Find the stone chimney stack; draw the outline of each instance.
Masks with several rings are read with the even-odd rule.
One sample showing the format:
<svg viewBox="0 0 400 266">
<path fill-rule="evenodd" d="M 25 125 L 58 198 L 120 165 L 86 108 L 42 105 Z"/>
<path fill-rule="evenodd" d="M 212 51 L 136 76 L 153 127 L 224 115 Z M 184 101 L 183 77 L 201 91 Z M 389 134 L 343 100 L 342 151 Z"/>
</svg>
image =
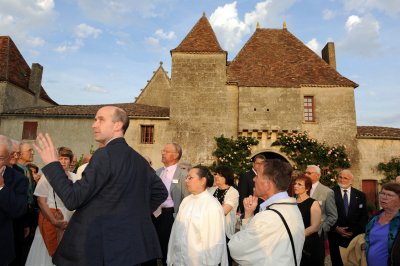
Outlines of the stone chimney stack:
<svg viewBox="0 0 400 266">
<path fill-rule="evenodd" d="M 33 63 L 32 65 L 31 72 L 29 80 L 29 89 L 34 92 L 35 96 L 34 104 L 37 105 L 40 97 L 41 85 L 43 71 L 43 67 L 39 64 L 37 63 Z"/>
<path fill-rule="evenodd" d="M 334 43 L 332 42 L 328 42 L 324 48 L 322 50 L 322 59 L 327 63 L 333 68 L 336 70 L 336 60 Z"/>
</svg>

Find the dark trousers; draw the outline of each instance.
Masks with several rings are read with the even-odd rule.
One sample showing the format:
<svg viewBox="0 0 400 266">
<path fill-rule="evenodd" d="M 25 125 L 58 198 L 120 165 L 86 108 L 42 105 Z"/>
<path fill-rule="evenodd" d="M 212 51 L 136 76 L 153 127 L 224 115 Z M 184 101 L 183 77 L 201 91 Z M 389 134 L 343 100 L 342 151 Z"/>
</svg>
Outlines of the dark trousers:
<svg viewBox="0 0 400 266">
<path fill-rule="evenodd" d="M 341 246 L 347 248 L 351 240 L 351 239 L 355 237 L 354 234 L 351 238 L 347 239 L 344 238 L 334 231 L 330 231 L 328 235 L 329 241 L 329 246 L 332 264 L 334 266 L 343 266 L 343 264 L 340 253 L 340 249 L 339 246 Z"/>
<path fill-rule="evenodd" d="M 157 218 L 152 215 L 152 220 L 157 232 L 162 252 L 163 257 L 161 258 L 162 264 L 166 266 L 166 262 L 168 250 L 168 244 L 172 228 L 174 222 L 174 218 L 173 214 L 174 212 L 174 208 L 172 207 L 170 208 L 163 208 L 161 213 Z M 142 263 L 143 266 L 157 266 L 157 260 L 153 260 L 145 263 Z"/>
</svg>

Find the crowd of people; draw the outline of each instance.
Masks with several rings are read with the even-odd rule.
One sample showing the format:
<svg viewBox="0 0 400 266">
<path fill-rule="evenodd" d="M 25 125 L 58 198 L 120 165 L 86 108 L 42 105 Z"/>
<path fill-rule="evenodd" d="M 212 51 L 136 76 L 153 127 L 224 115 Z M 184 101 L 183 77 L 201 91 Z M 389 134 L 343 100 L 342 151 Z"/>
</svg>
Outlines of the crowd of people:
<svg viewBox="0 0 400 266">
<path fill-rule="evenodd" d="M 35 143 L 21 142 L 0 135 L 0 266 L 9 265 L 45 266 L 50 265 L 218 265 L 323 265 L 328 251 L 333 265 L 400 265 L 400 179 L 383 185 L 379 195 L 380 210 L 371 217 L 368 216 L 366 196 L 363 192 L 353 187 L 353 175 L 349 169 L 341 170 L 336 184 L 332 189 L 320 183 L 321 169 L 316 165 L 309 165 L 304 173 L 294 174 L 290 164 L 278 159 L 268 159 L 262 155 L 254 156 L 252 169 L 240 175 L 237 183 L 231 167 L 221 165 L 212 170 L 204 166 L 181 161 L 183 150 L 178 143 L 167 143 L 161 153 L 163 167 L 153 170 L 151 158 L 139 154 L 126 143 L 124 135 L 129 125 L 129 118 L 123 109 L 106 105 L 98 110 L 92 126 L 99 147 L 92 156 L 87 156 L 82 166 L 76 169 L 76 157 L 68 147 L 55 147 L 50 136 L 39 134 Z M 45 164 L 41 170 L 34 164 L 34 149 Z"/>
</svg>

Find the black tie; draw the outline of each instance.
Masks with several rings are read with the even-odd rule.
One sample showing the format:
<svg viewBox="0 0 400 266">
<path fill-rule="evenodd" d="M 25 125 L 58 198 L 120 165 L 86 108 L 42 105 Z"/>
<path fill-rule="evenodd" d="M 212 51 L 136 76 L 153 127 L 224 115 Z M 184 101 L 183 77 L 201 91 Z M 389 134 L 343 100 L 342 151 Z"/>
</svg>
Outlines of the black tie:
<svg viewBox="0 0 400 266">
<path fill-rule="evenodd" d="M 343 196 L 344 206 L 346 217 L 348 213 L 348 204 L 349 206 L 348 197 L 347 190 L 343 190 L 344 194 Z"/>
</svg>

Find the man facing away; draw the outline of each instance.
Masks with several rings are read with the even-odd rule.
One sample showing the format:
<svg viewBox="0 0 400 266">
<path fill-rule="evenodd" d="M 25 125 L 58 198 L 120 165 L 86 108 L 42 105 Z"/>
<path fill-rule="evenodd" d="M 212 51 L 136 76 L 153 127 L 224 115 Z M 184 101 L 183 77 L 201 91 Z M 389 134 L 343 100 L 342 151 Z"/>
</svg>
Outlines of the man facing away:
<svg viewBox="0 0 400 266">
<path fill-rule="evenodd" d="M 152 217 L 153 222 L 156 228 L 162 251 L 162 264 L 167 266 L 166 261 L 168 250 L 168 244 L 175 216 L 178 212 L 180 204 L 184 197 L 190 194 L 189 193 L 186 187 L 185 179 L 187 174 L 187 172 L 179 167 L 178 164 L 182 156 L 182 148 L 177 143 L 168 143 L 161 152 L 163 167 L 159 168 L 156 172 L 168 190 L 168 197 L 153 214 Z M 147 266 L 152 265 L 156 266 L 158 261 L 154 260 L 146 264 Z"/>
<path fill-rule="evenodd" d="M 266 160 L 265 156 L 261 154 L 257 154 L 254 158 L 252 169 L 239 176 L 238 190 L 239 194 L 239 209 L 242 215 L 244 212 L 243 203 L 243 199 L 250 196 L 254 194 L 254 180 L 253 180 L 256 175 L 256 172 L 259 167 L 261 167 Z M 259 200 L 259 204 L 261 204 L 263 200 Z M 254 211 L 258 213 L 258 208 Z"/>
<path fill-rule="evenodd" d="M 106 106 L 99 109 L 92 126 L 96 141 L 106 146 L 96 151 L 82 175 L 82 179 L 74 183 L 69 181 L 61 165 L 57 160 L 57 153 L 49 135 L 39 134 L 35 148 L 46 165 L 42 170 L 48 180 L 67 208 L 71 210 L 77 209 L 71 219 L 52 261 L 57 265 L 136 265 L 151 259 L 162 256 L 155 228 L 151 221 L 151 214 L 167 197 L 167 191 L 164 185 L 142 156 L 128 146 L 124 138 L 124 134 L 129 125 L 129 119 L 125 111 L 120 108 L 112 106 Z"/>
<path fill-rule="evenodd" d="M 336 207 L 334 194 L 332 190 L 328 187 L 319 182 L 321 175 L 321 171 L 319 167 L 315 165 L 309 165 L 305 171 L 305 175 L 311 179 L 312 183 L 312 187 L 310 193 L 310 197 L 311 197 L 318 201 L 321 207 L 322 214 L 321 219 L 321 224 L 319 234 L 321 241 L 320 245 L 321 259 L 321 265 L 325 264 L 324 263 L 325 253 L 324 240 L 327 239 L 327 235 L 333 225 L 336 223 L 338 216 Z"/>
<path fill-rule="evenodd" d="M 12 145 L 10 140 L 6 136 L 0 135 L 0 226 L 0 266 L 9 265 L 15 257 L 14 237 L 13 220 L 25 214 L 27 207 L 27 192 L 28 180 L 20 173 L 12 168 L 7 166 L 12 149 Z"/>
<path fill-rule="evenodd" d="M 241 231 L 234 234 L 228 244 L 232 258 L 240 265 L 275 265 L 290 266 L 295 265 L 295 260 L 300 264 L 301 256 L 305 238 L 302 217 L 295 199 L 290 197 L 286 192 L 291 180 L 291 175 L 292 169 L 289 164 L 278 159 L 272 159 L 267 161 L 257 170 L 257 174 L 254 179 L 255 185 L 255 196 L 250 196 L 244 199 L 244 209 L 245 211 Z M 260 206 L 260 211 L 254 215 L 255 210 L 258 202 L 258 197 L 265 200 Z M 283 219 L 284 219 L 287 225 L 293 240 L 293 244 L 291 241 Z"/>
<path fill-rule="evenodd" d="M 333 188 L 338 216 L 338 220 L 332 227 L 328 235 L 329 239 L 329 245 L 332 265 L 339 266 L 343 265 L 343 263 L 340 255 L 339 246 L 346 248 L 354 237 L 364 232 L 368 219 L 368 213 L 366 203 L 366 197 L 364 193 L 352 187 L 353 175 L 350 170 L 342 170 L 340 173 L 337 181 L 338 185 Z"/>
</svg>

